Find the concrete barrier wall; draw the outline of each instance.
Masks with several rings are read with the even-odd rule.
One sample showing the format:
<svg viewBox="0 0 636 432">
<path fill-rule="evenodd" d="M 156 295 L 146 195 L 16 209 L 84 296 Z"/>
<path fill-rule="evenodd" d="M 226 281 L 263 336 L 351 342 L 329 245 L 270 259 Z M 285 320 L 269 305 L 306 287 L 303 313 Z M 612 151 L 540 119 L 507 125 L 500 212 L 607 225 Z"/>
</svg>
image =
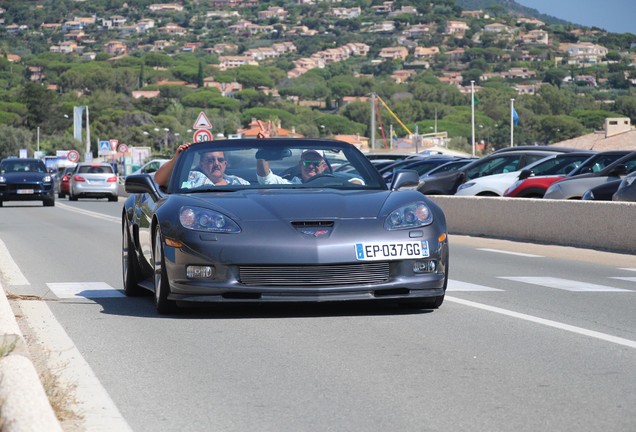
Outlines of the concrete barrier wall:
<svg viewBox="0 0 636 432">
<path fill-rule="evenodd" d="M 449 233 L 515 240 L 520 240 L 551 244 L 588 248 L 630 254 L 636 254 L 636 203 L 568 200 L 556 200 L 486 197 L 433 196 L 429 197 L 440 206 L 446 215 Z"/>
</svg>

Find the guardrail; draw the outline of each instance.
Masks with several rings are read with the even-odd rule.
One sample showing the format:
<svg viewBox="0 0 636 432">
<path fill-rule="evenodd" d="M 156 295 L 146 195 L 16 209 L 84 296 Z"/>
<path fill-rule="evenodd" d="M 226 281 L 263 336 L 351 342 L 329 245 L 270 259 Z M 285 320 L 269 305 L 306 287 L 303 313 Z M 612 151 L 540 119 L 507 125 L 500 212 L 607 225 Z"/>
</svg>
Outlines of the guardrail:
<svg viewBox="0 0 636 432">
<path fill-rule="evenodd" d="M 636 254 L 636 203 L 629 202 L 532 199 L 528 198 L 478 197 L 443 196 L 429 196 L 445 213 L 450 234 L 457 234 L 571 246 L 629 254 Z"/>
</svg>

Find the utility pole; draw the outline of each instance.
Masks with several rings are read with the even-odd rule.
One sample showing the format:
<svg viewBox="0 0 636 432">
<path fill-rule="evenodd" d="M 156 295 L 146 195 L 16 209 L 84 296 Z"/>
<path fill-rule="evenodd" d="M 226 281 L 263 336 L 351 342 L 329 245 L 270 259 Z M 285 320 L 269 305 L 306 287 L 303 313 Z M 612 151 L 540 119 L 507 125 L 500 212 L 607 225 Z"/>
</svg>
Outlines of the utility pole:
<svg viewBox="0 0 636 432">
<path fill-rule="evenodd" d="M 474 88 L 474 80 L 471 80 L 471 120 L 472 142 L 472 155 L 474 158 L 476 153 L 475 138 L 475 111 Z"/>
<path fill-rule="evenodd" d="M 371 117 L 370 121 L 371 133 L 371 150 L 375 149 L 375 127 L 376 129 L 375 122 L 375 105 L 376 107 L 375 98 L 375 93 L 371 93 Z"/>
</svg>

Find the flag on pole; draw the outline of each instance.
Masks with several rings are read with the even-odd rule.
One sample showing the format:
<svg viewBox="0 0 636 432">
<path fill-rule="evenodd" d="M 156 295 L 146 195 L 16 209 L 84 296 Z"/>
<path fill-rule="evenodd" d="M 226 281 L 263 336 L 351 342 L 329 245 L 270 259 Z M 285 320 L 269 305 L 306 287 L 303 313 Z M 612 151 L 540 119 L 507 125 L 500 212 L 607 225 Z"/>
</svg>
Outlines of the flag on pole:
<svg viewBox="0 0 636 432">
<path fill-rule="evenodd" d="M 516 127 L 517 126 L 519 122 L 519 118 L 518 113 L 517 113 L 515 108 L 513 106 L 512 111 L 513 123 Z"/>
<path fill-rule="evenodd" d="M 73 136 L 76 141 L 82 142 L 82 117 L 85 106 L 74 106 L 74 112 L 73 123 L 74 129 Z"/>
</svg>

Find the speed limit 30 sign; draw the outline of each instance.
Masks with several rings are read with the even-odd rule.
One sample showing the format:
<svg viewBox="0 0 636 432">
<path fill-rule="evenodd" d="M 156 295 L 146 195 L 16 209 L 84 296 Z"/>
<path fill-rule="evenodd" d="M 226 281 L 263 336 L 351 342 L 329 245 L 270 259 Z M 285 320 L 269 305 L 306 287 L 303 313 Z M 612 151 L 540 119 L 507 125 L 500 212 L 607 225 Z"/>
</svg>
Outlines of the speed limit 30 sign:
<svg viewBox="0 0 636 432">
<path fill-rule="evenodd" d="M 203 129 L 199 129 L 201 130 L 196 130 L 193 135 L 193 141 L 195 142 L 199 142 L 212 141 L 212 134 L 210 131 Z"/>
</svg>

